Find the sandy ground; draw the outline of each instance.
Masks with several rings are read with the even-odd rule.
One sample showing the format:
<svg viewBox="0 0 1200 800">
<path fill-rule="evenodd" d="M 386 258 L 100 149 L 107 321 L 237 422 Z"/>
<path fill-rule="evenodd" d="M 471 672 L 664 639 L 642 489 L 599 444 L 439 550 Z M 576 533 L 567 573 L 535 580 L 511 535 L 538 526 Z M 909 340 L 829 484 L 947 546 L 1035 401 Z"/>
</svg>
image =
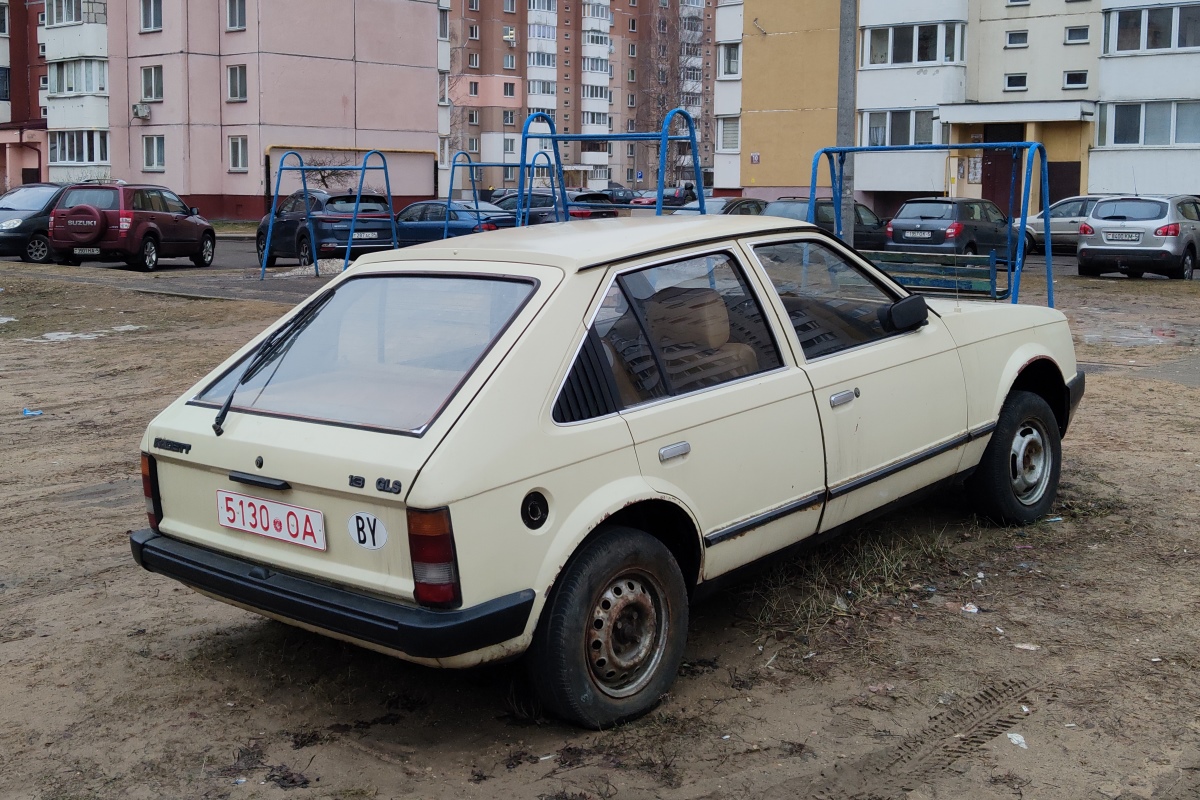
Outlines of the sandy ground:
<svg viewBox="0 0 1200 800">
<path fill-rule="evenodd" d="M 20 265 L 0 264 L 0 332 L 0 798 L 559 798 L 1148 798 L 1200 798 L 1200 593 L 1197 578 L 1200 452 L 1200 283 L 1059 277 L 1057 302 L 1072 318 L 1081 360 L 1089 362 L 1088 394 L 1064 445 L 1063 490 L 1051 518 L 1024 530 L 980 526 L 950 496 L 898 513 L 695 608 L 684 674 L 660 709 L 636 723 L 603 734 L 580 732 L 540 716 L 515 665 L 455 673 L 422 669 L 241 612 L 138 569 L 129 558 L 126 531 L 145 525 L 136 461 L 140 432 L 166 403 L 287 307 L 266 302 L 198 300 L 128 291 L 147 277 L 130 274 L 99 285 L 73 282 L 66 271 L 29 277 Z M 1041 285 L 1029 277 L 1026 299 L 1036 302 Z"/>
</svg>

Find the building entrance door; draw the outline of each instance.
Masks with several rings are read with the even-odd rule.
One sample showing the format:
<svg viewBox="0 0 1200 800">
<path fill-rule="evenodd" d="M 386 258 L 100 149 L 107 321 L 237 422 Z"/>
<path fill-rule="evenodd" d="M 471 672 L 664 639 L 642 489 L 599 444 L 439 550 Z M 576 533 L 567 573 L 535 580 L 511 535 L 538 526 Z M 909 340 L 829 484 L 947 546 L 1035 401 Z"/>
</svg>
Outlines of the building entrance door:
<svg viewBox="0 0 1200 800">
<path fill-rule="evenodd" d="M 1023 151 L 1019 152 L 1014 162 L 1012 151 L 1004 150 L 985 150 L 983 156 L 982 181 L 982 198 L 993 201 L 1005 214 L 1009 214 L 1010 200 L 1014 202 L 1014 211 L 1023 187 Z M 1024 140 L 1025 130 L 1023 123 L 1005 123 L 984 125 L 984 143 L 1020 142 Z M 1017 170 L 1017 179 L 1014 193 L 1013 178 L 1014 163 Z"/>
</svg>

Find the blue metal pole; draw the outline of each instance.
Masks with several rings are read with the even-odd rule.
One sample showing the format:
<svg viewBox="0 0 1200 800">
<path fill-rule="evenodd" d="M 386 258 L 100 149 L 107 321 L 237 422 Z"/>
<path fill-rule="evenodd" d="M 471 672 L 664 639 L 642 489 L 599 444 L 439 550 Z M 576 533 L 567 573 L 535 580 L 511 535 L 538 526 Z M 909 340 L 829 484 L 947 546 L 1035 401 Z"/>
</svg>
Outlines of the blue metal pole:
<svg viewBox="0 0 1200 800">
<path fill-rule="evenodd" d="M 297 157 L 300 161 L 300 172 L 302 180 L 302 187 L 306 224 L 309 236 L 310 255 L 313 264 L 315 277 L 319 277 L 319 265 L 316 250 L 315 226 L 312 220 L 309 199 L 309 191 L 307 185 L 307 171 L 304 167 L 302 158 L 297 153 Z"/>
<path fill-rule="evenodd" d="M 286 168 L 286 160 L 289 155 L 295 155 L 302 165 L 302 160 L 296 151 L 286 151 L 281 157 L 278 168 L 276 184 L 271 206 L 267 237 L 264 246 L 261 266 L 260 281 L 265 279 L 267 264 L 270 256 L 275 218 L 277 214 L 278 198 L 281 185 L 282 175 Z"/>
<path fill-rule="evenodd" d="M 662 216 L 664 185 L 667 159 L 669 158 L 669 115 L 664 119 L 660 134 L 659 159 L 657 174 L 657 195 L 655 209 L 656 216 Z"/>
<path fill-rule="evenodd" d="M 1048 180 L 1048 158 L 1045 146 L 1039 143 L 1037 149 L 1040 155 L 1041 178 L 1043 205 L 1043 222 L 1046 233 L 1045 260 L 1046 265 L 1047 303 L 1050 308 L 1055 308 L 1054 293 L 1054 285 L 1052 269 L 1052 255 L 1050 243 L 1049 185 Z"/>
<path fill-rule="evenodd" d="M 383 154 L 376 150 L 367 153 L 366 157 L 364 157 L 364 163 L 371 154 L 379 154 L 382 161 L 385 184 L 385 190 L 392 237 L 392 243 L 393 249 L 398 248 L 398 233 L 397 224 L 390 187 L 390 179 L 387 161 Z"/>
</svg>

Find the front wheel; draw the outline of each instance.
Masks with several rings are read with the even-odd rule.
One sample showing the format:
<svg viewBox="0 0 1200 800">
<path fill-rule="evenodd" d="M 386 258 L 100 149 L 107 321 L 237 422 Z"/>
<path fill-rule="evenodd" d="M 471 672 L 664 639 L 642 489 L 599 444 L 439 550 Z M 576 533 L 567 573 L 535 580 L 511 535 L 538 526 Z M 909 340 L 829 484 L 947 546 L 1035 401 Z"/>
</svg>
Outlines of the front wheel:
<svg viewBox="0 0 1200 800">
<path fill-rule="evenodd" d="M 527 661 L 533 684 L 547 709 L 564 719 L 588 728 L 603 729 L 640 716 L 653 708 L 672 685 L 684 651 L 689 617 L 687 590 L 677 561 L 662 542 L 639 530 L 613 526 L 585 546 L 565 569 L 545 606 Z"/>
<path fill-rule="evenodd" d="M 49 240 L 45 234 L 39 233 L 35 233 L 29 239 L 21 256 L 23 261 L 41 264 L 50 263 L 53 259 Z"/>
<path fill-rule="evenodd" d="M 1058 425 L 1052 410 L 1042 396 L 1026 391 L 1016 390 L 1011 392 L 1003 407 L 995 430 L 969 485 L 977 511 L 1000 524 L 1024 525 L 1034 522 L 1048 511 L 1056 496 L 1061 466 L 1061 440 Z"/>
<path fill-rule="evenodd" d="M 264 266 L 264 256 L 266 249 L 266 238 L 264 234 L 259 234 L 256 240 L 256 248 L 259 267 Z M 265 259 L 265 267 L 270 268 L 274 267 L 276 263 L 276 256 L 272 254 Z"/>
<path fill-rule="evenodd" d="M 192 258 L 194 265 L 198 267 L 208 267 L 212 264 L 215 253 L 215 236 L 205 233 L 202 239 L 200 249 Z"/>
</svg>

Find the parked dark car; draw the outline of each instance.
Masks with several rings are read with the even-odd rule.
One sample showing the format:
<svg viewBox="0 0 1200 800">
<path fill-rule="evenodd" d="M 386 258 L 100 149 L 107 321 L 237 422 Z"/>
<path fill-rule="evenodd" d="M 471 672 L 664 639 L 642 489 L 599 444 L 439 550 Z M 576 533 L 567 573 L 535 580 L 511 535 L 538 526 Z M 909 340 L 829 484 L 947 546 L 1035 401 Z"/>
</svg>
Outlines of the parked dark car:
<svg viewBox="0 0 1200 800">
<path fill-rule="evenodd" d="M 536 190 L 530 195 L 528 205 L 528 225 L 541 224 L 559 221 L 556 209 L 558 193 L 547 190 Z M 585 203 L 603 206 L 613 204 L 608 196 L 600 192 L 584 192 L 568 190 L 567 194 L 569 203 Z M 569 214 L 569 219 L 608 218 L 619 216 L 616 208 L 587 208 L 571 207 Z M 503 210 L 517 214 L 519 196 L 515 192 L 498 201 L 496 205 Z"/>
<path fill-rule="evenodd" d="M 854 246 L 860 250 L 883 250 L 886 242 L 886 220 L 878 216 L 868 207 L 860 203 L 855 203 L 854 236 Z M 807 220 L 809 201 L 808 197 L 785 197 L 768 203 L 762 212 L 763 215 L 785 217 L 800 220 Z M 815 205 L 814 216 L 816 225 L 831 233 L 836 233 L 833 201 L 827 198 L 818 198 Z M 843 219 L 843 231 L 850 221 Z"/>
<path fill-rule="evenodd" d="M 403 209 L 397 216 L 399 243 L 401 247 L 463 235 L 512 227 L 515 225 L 515 216 L 493 204 L 480 202 L 477 207 L 473 201 L 451 201 L 447 225 L 447 202 L 434 200 L 413 203 Z"/>
<path fill-rule="evenodd" d="M 715 214 L 734 215 L 759 215 L 767 205 L 767 201 L 755 198 L 717 197 L 705 197 L 705 213 L 709 215 Z M 695 200 L 673 211 L 674 215 L 699 215 L 699 200 Z"/>
<path fill-rule="evenodd" d="M 351 222 L 354 215 L 356 194 L 321 190 L 308 190 L 308 208 L 312 217 L 316 248 L 310 240 L 303 191 L 292 192 L 275 210 L 274 228 L 271 232 L 271 250 L 266 265 L 273 267 L 278 257 L 296 258 L 302 266 L 311 265 L 315 251 L 318 258 L 334 258 L 344 256 L 349 239 Z M 360 198 L 351 256 L 392 248 L 391 223 L 387 197 L 380 195 L 364 195 Z M 262 264 L 271 215 L 262 217 L 256 236 L 258 259 Z"/>
<path fill-rule="evenodd" d="M 189 257 L 196 266 L 210 266 L 215 253 L 215 230 L 196 208 L 189 207 L 172 191 L 164 187 L 115 181 L 74 184 L 66 188 L 51 215 L 48 229 L 54 257 L 64 262 L 77 264 L 84 260 L 122 261 L 149 272 L 158 267 L 160 258 Z"/>
<path fill-rule="evenodd" d="M 929 252 L 959 254 L 986 254 L 995 249 L 1000 255 L 1006 253 L 1009 244 L 1010 224 L 1006 215 L 991 201 L 981 199 L 929 197 L 906 201 L 888 224 L 886 249 L 910 252 Z"/>
<path fill-rule="evenodd" d="M 65 188 L 62 184 L 35 183 L 22 185 L 0 196 L 0 256 L 6 257 L 19 256 L 24 262 L 47 263 L 54 260 L 48 234 L 50 214 Z"/>
<path fill-rule="evenodd" d="M 621 187 L 613 187 L 608 189 L 602 190 L 603 194 L 607 195 L 614 204 L 629 204 L 637 195 L 637 191 Z"/>
</svg>

